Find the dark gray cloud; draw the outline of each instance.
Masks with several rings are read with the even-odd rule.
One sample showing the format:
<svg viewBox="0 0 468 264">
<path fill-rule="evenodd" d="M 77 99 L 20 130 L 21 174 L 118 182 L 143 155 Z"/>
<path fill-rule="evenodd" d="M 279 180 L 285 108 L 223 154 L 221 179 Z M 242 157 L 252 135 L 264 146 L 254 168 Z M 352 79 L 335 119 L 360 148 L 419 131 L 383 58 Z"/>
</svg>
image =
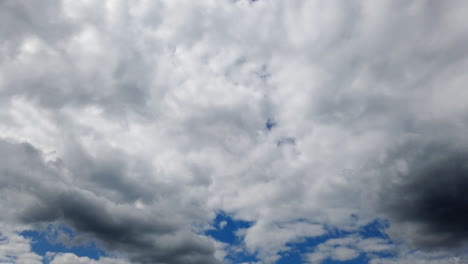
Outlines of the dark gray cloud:
<svg viewBox="0 0 468 264">
<path fill-rule="evenodd" d="M 2 200 L 2 210 L 8 211 L 7 205 L 16 207 L 10 215 L 1 217 L 9 221 L 17 221 L 38 227 L 53 223 L 63 224 L 72 228 L 80 234 L 83 234 L 96 241 L 106 249 L 125 254 L 135 263 L 218 263 L 213 256 L 214 252 L 213 245 L 206 239 L 191 232 L 189 226 L 180 221 L 181 216 L 175 215 L 178 211 L 163 211 L 162 207 L 158 213 L 154 208 L 136 208 L 130 203 L 118 203 L 103 196 L 104 192 L 96 193 L 85 188 L 83 184 L 87 179 L 73 184 L 62 174 L 66 169 L 63 162 L 55 163 L 47 163 L 37 149 L 28 143 L 13 143 L 0 140 L 0 151 L 3 157 L 1 167 L 0 188 L 6 189 L 11 192 L 9 199 L 15 199 L 12 205 L 8 200 Z M 120 186 L 115 189 L 120 192 L 125 192 Z M 117 179 L 125 176 L 116 174 Z M 105 173 L 112 173 L 116 172 L 111 170 Z M 153 192 L 159 188 L 152 188 Z M 169 195 L 165 199 L 172 199 Z"/>
<path fill-rule="evenodd" d="M 136 211 L 124 206 L 107 205 L 103 200 L 88 193 L 67 191 L 62 193 L 56 193 L 51 197 L 45 197 L 43 203 L 47 206 L 40 206 L 34 205 L 22 212 L 19 216 L 24 223 L 47 223 L 56 222 L 63 223 L 95 239 L 108 250 L 128 253 L 131 260 L 138 263 L 215 263 L 213 248 L 208 240 L 204 240 L 189 232 L 183 231 L 178 226 L 167 219 L 160 221 L 156 215 L 143 211 Z M 175 239 L 173 243 L 167 245 L 165 241 Z"/>
<path fill-rule="evenodd" d="M 418 246 L 429 248 L 433 247 L 446 248 L 454 248 L 468 241 L 468 233 L 467 229 L 468 217 L 467 209 L 468 204 L 468 148 L 462 144 L 457 145 L 447 142 L 408 142 L 401 150 L 394 152 L 394 173 L 386 175 L 394 178 L 386 181 L 380 207 L 390 215 L 396 225 L 400 223 L 412 224 L 412 231 L 407 237 Z"/>
</svg>

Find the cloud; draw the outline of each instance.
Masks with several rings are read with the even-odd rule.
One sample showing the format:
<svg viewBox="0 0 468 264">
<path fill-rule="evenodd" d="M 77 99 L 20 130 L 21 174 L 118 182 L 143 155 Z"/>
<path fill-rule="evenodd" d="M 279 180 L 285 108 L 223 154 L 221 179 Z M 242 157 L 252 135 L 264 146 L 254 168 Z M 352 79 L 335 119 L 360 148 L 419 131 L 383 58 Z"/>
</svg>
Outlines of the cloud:
<svg viewBox="0 0 468 264">
<path fill-rule="evenodd" d="M 394 171 L 393 180 L 386 185 L 386 191 L 382 196 L 382 206 L 393 218 L 396 223 L 401 222 L 408 224 L 412 227 L 409 231 L 413 242 L 419 246 L 448 248 L 457 246 L 467 241 L 468 237 L 465 231 L 465 224 L 468 219 L 464 209 L 468 204 L 468 198 L 464 190 L 467 185 L 468 173 L 468 153 L 464 144 L 460 142 L 456 145 L 450 142 L 425 142 L 418 141 L 409 143 L 395 154 L 399 158 L 392 167 L 398 167 Z"/>
<path fill-rule="evenodd" d="M 56 254 L 50 254 L 47 256 L 50 260 L 49 264 L 109 264 L 113 263 L 118 264 L 127 264 L 128 262 L 121 260 L 113 258 L 103 257 L 98 260 L 94 260 L 87 257 L 79 257 L 74 254 L 70 253 L 58 253 Z"/>
<path fill-rule="evenodd" d="M 4 141 L 0 141 L 0 147 L 5 157 L 11 157 L 2 160 L 2 188 L 8 197 L 2 197 L 2 210 L 6 212 L 13 211 L 11 214 L 7 214 L 4 220 L 15 221 L 35 226 L 44 223 L 51 223 L 56 222 L 65 224 L 97 241 L 108 250 L 125 252 L 131 260 L 137 263 L 152 263 L 157 260 L 169 263 L 217 263 L 212 255 L 215 250 L 209 241 L 193 233 L 170 215 L 165 215 L 162 211 L 146 210 L 127 204 L 118 204 L 108 198 L 96 194 L 77 185 L 72 185 L 62 176 L 66 169 L 57 164 L 47 163 L 43 160 L 40 152 L 31 145 L 26 143 L 21 144 Z M 27 192 L 22 191 L 22 186 L 27 186 Z M 7 209 L 9 204 L 13 209 Z"/>
<path fill-rule="evenodd" d="M 257 223 L 245 233 L 244 241 L 246 249 L 252 253 L 257 252 L 259 257 L 266 263 L 273 263 L 281 258 L 280 257 L 279 252 L 287 250 L 286 244 L 291 243 L 298 242 L 302 239 L 309 237 L 316 237 L 325 234 L 325 230 L 320 225 L 303 222 L 298 222 L 294 223 L 284 223 L 280 224 L 266 223 Z"/>
<path fill-rule="evenodd" d="M 403 244 L 427 248 L 443 247 L 450 258 L 467 239 L 462 227 L 464 216 L 459 208 L 465 206 L 462 194 L 467 125 L 467 37 L 465 23 L 467 6 L 464 2 L 406 1 L 254 1 L 92 1 L 52 0 L 35 3 L 6 0 L 0 6 L 0 76 L 0 150 L 3 158 L 0 162 L 0 205 L 2 222 L 37 228 L 52 222 L 64 223 L 98 241 L 108 250 L 122 253 L 134 262 L 189 263 L 216 263 L 215 254 L 221 247 L 201 235 L 219 209 L 237 219 L 252 222 L 252 226 L 242 231 L 243 245 L 266 263 L 275 261 L 288 242 L 308 236 L 320 236 L 327 229 L 356 230 L 378 216 L 391 218 L 391 236 Z M 336 258 L 353 257 L 352 251 L 344 249 L 335 254 Z"/>
<path fill-rule="evenodd" d="M 396 249 L 396 245 L 392 244 L 388 240 L 380 238 L 365 238 L 353 235 L 348 237 L 330 239 L 316 246 L 313 252 L 305 254 L 303 257 L 307 263 L 321 263 L 329 259 L 339 261 L 344 261 L 356 259 L 358 257 L 362 254 L 365 254 L 368 259 L 374 259 L 380 253 L 394 253 Z"/>
<path fill-rule="evenodd" d="M 225 226 L 226 228 L 227 222 L 228 221 L 222 221 L 218 224 L 218 228 L 220 229 L 224 229 Z"/>
<path fill-rule="evenodd" d="M 21 44 L 29 38 L 34 35 L 52 44 L 54 44 L 68 37 L 73 33 L 75 26 L 71 21 L 67 20 L 62 11 L 62 1 L 56 0 L 48 0 L 40 4 L 22 0 L 20 1 L 4 1 L 0 4 L 1 8 L 1 22 L 0 33 L 4 36 L 1 41 L 2 49 L 2 56 L 4 60 L 10 55 L 17 55 L 20 51 Z"/>
<path fill-rule="evenodd" d="M 22 263 L 41 264 L 43 258 L 35 253 L 31 251 L 31 247 L 30 240 L 23 237 L 19 235 L 14 232 L 10 232 L 6 231 L 9 233 L 0 233 L 0 263 Z M 2 225 L 2 231 L 4 232 L 9 229 Z"/>
<path fill-rule="evenodd" d="M 373 264 L 390 264 L 399 263 L 406 264 L 413 263 L 420 264 L 418 263 L 441 264 L 462 264 L 467 263 L 466 257 L 454 256 L 446 256 L 446 254 L 434 253 L 418 251 L 411 252 L 403 252 L 396 258 L 391 259 L 389 258 L 377 258 L 373 259 L 368 263 Z"/>
</svg>

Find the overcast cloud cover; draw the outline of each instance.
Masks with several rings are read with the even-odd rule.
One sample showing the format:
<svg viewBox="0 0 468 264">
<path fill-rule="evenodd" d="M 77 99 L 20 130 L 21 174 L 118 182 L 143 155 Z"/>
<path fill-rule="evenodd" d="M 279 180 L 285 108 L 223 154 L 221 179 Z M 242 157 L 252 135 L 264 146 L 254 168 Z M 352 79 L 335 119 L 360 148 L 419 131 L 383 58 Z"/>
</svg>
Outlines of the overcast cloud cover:
<svg viewBox="0 0 468 264">
<path fill-rule="evenodd" d="M 345 261 L 365 254 L 371 264 L 412 263 L 467 263 L 468 221 L 468 48 L 468 1 L 378 0 L 348 1 L 326 0 L 196 0 L 155 1 L 143 0 L 0 0 L 0 263 L 102 264 L 111 263 L 211 264 L 228 263 L 223 257 L 229 252 L 240 250 L 255 255 L 261 264 L 275 263 L 290 244 L 339 230 L 351 233 L 347 237 L 330 239 L 308 250 L 302 257 L 304 263 L 320 263 L 326 259 Z M 74 244 L 96 241 L 109 255 L 96 260 L 67 253 L 50 252 L 44 257 L 31 252 L 31 240 L 18 234 L 24 230 L 43 230 L 52 224 L 66 226 L 76 231 L 77 237 L 63 242 Z M 253 225 L 237 232 L 241 243 L 235 247 L 205 235 L 219 210 Z M 368 238 L 351 234 L 377 218 L 389 220 L 388 238 Z M 380 252 L 393 252 L 391 258 L 381 258 Z"/>
</svg>

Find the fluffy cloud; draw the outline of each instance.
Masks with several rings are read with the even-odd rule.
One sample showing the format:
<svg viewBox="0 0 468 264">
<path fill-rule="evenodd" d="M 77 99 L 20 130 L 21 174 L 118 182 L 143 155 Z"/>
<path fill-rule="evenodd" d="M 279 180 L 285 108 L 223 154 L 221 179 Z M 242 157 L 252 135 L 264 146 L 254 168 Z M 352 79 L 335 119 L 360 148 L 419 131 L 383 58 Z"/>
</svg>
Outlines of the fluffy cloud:
<svg viewBox="0 0 468 264">
<path fill-rule="evenodd" d="M 329 259 L 340 261 L 345 261 L 354 259 L 364 253 L 370 260 L 375 259 L 376 253 L 393 253 L 397 249 L 395 245 L 390 244 L 390 241 L 380 238 L 364 238 L 357 236 L 350 236 L 344 238 L 334 239 L 330 239 L 316 246 L 313 252 L 305 254 L 304 258 L 307 263 L 321 263 L 326 260 Z"/>
<path fill-rule="evenodd" d="M 41 264 L 43 257 L 36 254 L 31 251 L 31 241 L 19 235 L 14 232 L 9 232 L 7 233 L 0 233 L 0 263 L 8 264 L 12 263 L 24 264 L 28 263 L 33 264 Z M 4 226 L 1 226 L 3 231 L 11 229 Z"/>
<path fill-rule="evenodd" d="M 184 229 L 184 220 L 176 218 L 176 210 L 165 209 L 163 205 L 143 208 L 137 204 L 125 203 L 116 203 L 120 199 L 128 198 L 117 196 L 111 200 L 112 194 L 106 198 L 102 194 L 98 196 L 92 189 L 88 189 L 73 181 L 77 177 L 87 177 L 84 173 L 76 174 L 72 171 L 67 171 L 59 161 L 45 163 L 37 149 L 26 143 L 20 144 L 1 141 L 1 148 L 5 157 L 2 161 L 3 176 L 0 181 L 2 188 L 2 210 L 6 213 L 3 220 L 12 222 L 16 221 L 34 226 L 46 223 L 61 222 L 100 241 L 106 249 L 126 252 L 133 261 L 144 263 L 151 263 L 155 261 L 165 261 L 169 263 L 215 263 L 213 246 L 205 239 L 191 232 L 189 224 Z M 98 169 L 93 178 L 97 179 L 106 173 L 116 173 L 115 170 L 109 171 Z M 113 191 L 126 192 L 117 184 Z M 164 199 L 170 199 L 170 195 L 166 195 Z M 81 183 L 86 185 L 86 181 L 82 179 Z M 118 178 L 118 173 L 112 175 Z M 86 167 L 94 171 L 91 166 Z M 159 188 L 152 188 L 154 192 Z M 167 214 L 164 210 L 170 210 Z M 26 188 L 27 192 L 22 189 Z"/>
<path fill-rule="evenodd" d="M 273 263 L 280 258 L 279 252 L 287 250 L 286 243 L 290 243 L 299 242 L 302 238 L 319 236 L 325 234 L 325 230 L 320 225 L 300 222 L 298 223 L 288 223 L 279 225 L 277 224 L 257 222 L 256 224 L 245 233 L 243 239 L 248 250 L 252 252 L 258 252 L 258 256 L 264 261 Z"/>
<path fill-rule="evenodd" d="M 122 260 L 111 258 L 104 257 L 99 259 L 100 260 L 94 260 L 87 257 L 79 257 L 73 254 L 69 253 L 59 253 L 57 254 L 50 254 L 47 256 L 50 260 L 49 264 L 127 264 L 128 262 Z"/>
<path fill-rule="evenodd" d="M 257 254 L 264 263 L 274 262 L 287 243 L 308 236 L 322 235 L 327 227 L 355 230 L 376 217 L 388 217 L 392 222 L 391 237 L 403 244 L 427 248 L 444 248 L 449 256 L 468 239 L 464 231 L 466 196 L 462 190 L 466 184 L 466 147 L 468 94 L 465 88 L 467 64 L 467 37 L 465 23 L 468 5 L 460 1 L 299 1 L 244 1 L 214 0 L 192 1 L 95 1 L 51 0 L 42 2 L 6 0 L 0 3 L 0 150 L 0 206 L 2 222 L 37 228 L 52 223 L 66 224 L 113 252 L 119 252 L 135 263 L 217 263 L 215 255 L 222 256 L 218 246 L 201 234 L 219 209 L 237 218 L 255 223 L 242 234 L 245 249 Z M 336 259 L 352 258 L 357 250 L 343 248 L 329 253 Z"/>
</svg>

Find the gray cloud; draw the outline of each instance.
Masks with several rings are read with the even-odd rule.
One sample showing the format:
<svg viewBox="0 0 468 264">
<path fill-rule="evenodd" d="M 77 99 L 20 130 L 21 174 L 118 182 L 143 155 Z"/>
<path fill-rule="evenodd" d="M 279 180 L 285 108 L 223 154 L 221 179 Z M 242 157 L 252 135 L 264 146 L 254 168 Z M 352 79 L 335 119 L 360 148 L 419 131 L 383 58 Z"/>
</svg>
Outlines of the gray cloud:
<svg viewBox="0 0 468 264">
<path fill-rule="evenodd" d="M 132 204 L 119 204 L 102 196 L 96 194 L 78 185 L 73 185 L 60 174 L 65 168 L 46 163 L 41 156 L 40 152 L 31 145 L 26 143 L 12 143 L 2 140 L 0 144 L 0 150 L 6 159 L 2 159 L 2 177 L 0 181 L 3 188 L 11 192 L 9 199 L 19 199 L 10 204 L 8 200 L 2 200 L 2 210 L 8 211 L 7 205 L 16 206 L 13 213 L 7 217 L 11 221 L 17 221 L 35 226 L 51 223 L 60 223 L 71 227 L 77 232 L 84 234 L 97 241 L 107 250 L 125 252 L 134 263 L 217 263 L 213 256 L 213 247 L 209 241 L 193 233 L 178 220 L 179 216 L 174 216 L 169 212 L 156 212 L 153 208 L 148 210 L 135 208 Z M 21 200 L 23 194 L 30 198 Z"/>
<path fill-rule="evenodd" d="M 2 35 L 0 42 L 3 48 L 7 48 L 1 54 L 0 58 L 5 59 L 18 55 L 19 50 L 17 50 L 20 46 L 23 40 L 34 36 L 38 37 L 50 43 L 55 43 L 68 37 L 74 31 L 75 26 L 63 16 L 62 7 L 62 1 L 58 0 L 49 0 L 39 3 L 25 0 L 15 1 L 7 0 L 0 3 L 1 24 L 0 29 L 0 35 Z"/>
<path fill-rule="evenodd" d="M 289 1 L 149 1 L 96 1 L 50 0 L 42 2 L 5 0 L 0 6 L 0 136 L 22 144 L 4 142 L 0 144 L 5 157 L 0 162 L 0 205 L 6 212 L 0 219 L 22 228 L 55 222 L 64 223 L 100 241 L 107 248 L 141 262 L 188 262 L 187 258 L 206 263 L 223 253 L 195 234 L 203 231 L 218 209 L 255 224 L 244 231 L 244 246 L 268 264 L 281 256 L 277 253 L 303 234 L 318 235 L 323 226 L 349 230 L 356 229 L 378 216 L 392 218 L 392 233 L 401 235 L 403 241 L 430 248 L 463 244 L 466 234 L 461 229 L 462 213 L 455 219 L 455 208 L 464 206 L 464 196 L 458 186 L 464 186 L 463 147 L 468 128 L 468 116 L 466 84 L 468 35 L 466 29 L 467 4 L 461 1 Z M 270 233 L 284 223 L 296 223 L 299 219 L 315 225 L 304 231 L 295 224 L 280 229 L 281 240 Z M 427 204 L 436 204 L 453 209 L 429 210 Z M 439 184 L 451 189 L 453 197 L 438 188 Z M 264 127 L 269 120 L 277 124 L 270 131 Z"/>
<path fill-rule="evenodd" d="M 383 210 L 392 217 L 396 225 L 400 222 L 413 224 L 413 231 L 409 237 L 416 245 L 424 247 L 436 247 L 447 248 L 456 247 L 468 241 L 468 234 L 466 230 L 466 224 L 468 217 L 465 210 L 468 205 L 468 197 L 465 190 L 468 186 L 468 149 L 462 144 L 455 145 L 449 142 L 425 142 L 417 141 L 407 143 L 403 148 L 395 153 L 393 166 L 394 170 L 393 179 L 385 182 L 381 205 Z"/>
</svg>

